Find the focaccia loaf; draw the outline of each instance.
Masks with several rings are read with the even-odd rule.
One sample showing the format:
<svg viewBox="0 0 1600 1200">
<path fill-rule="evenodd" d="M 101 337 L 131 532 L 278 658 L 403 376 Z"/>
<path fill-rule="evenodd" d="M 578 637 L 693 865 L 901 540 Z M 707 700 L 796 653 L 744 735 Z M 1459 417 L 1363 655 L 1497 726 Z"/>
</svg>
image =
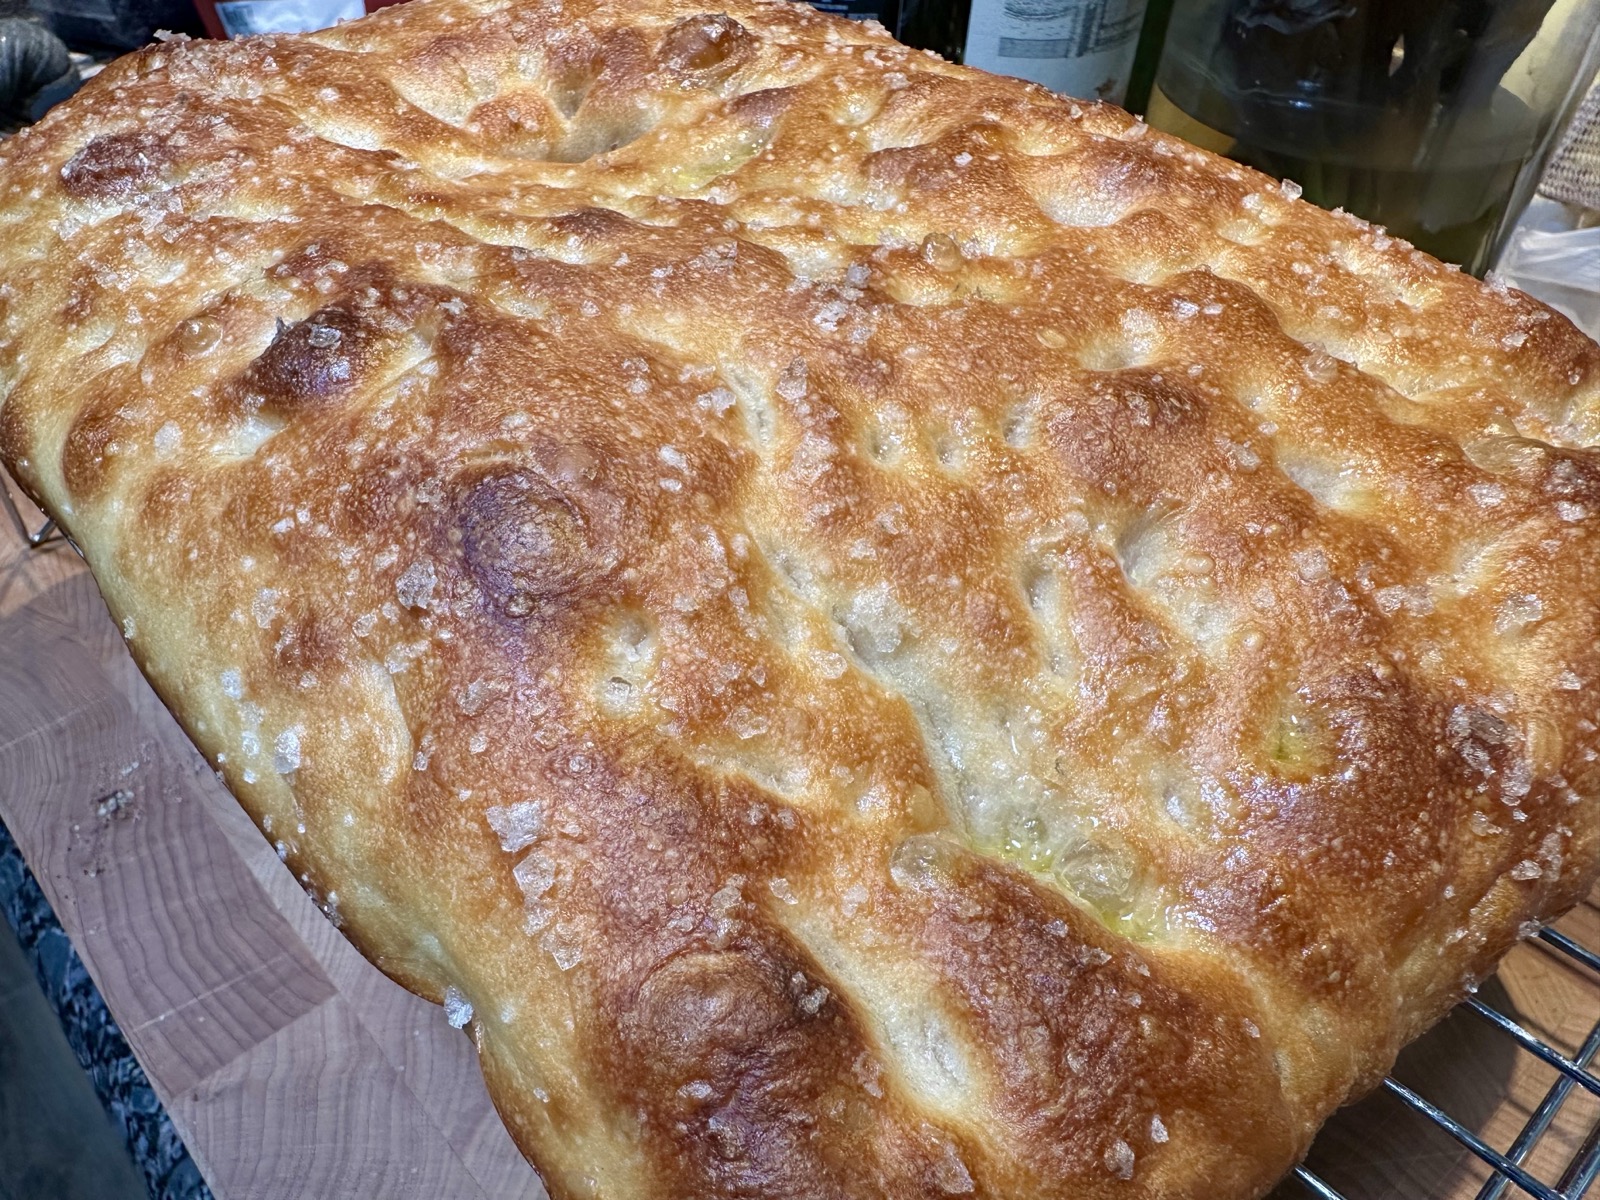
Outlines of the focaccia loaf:
<svg viewBox="0 0 1600 1200">
<path fill-rule="evenodd" d="M 298 876 L 373 962 L 468 1025 L 503 1117 L 558 1199 L 1251 1197 L 1292 1166 L 1331 1109 L 1367 1086 L 1515 941 L 1576 900 L 1595 878 L 1600 787 L 1600 349 L 1527 296 L 1476 280 L 1127 116 L 900 48 L 879 29 L 759 0 L 422 0 L 313 36 L 159 45 L 122 61 L 0 152 L 0 454 L 83 550 L 144 672 Z"/>
</svg>

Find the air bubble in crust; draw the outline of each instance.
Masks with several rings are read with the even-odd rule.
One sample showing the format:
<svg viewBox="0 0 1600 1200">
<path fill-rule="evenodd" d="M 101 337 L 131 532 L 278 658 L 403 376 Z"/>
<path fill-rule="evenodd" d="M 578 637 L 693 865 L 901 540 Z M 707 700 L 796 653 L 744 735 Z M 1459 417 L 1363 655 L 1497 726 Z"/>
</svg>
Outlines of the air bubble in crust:
<svg viewBox="0 0 1600 1200">
<path fill-rule="evenodd" d="M 571 594 L 605 573 L 614 562 L 614 555 L 597 545 L 589 518 L 577 501 L 535 471 L 512 471 L 487 475 L 466 486 L 460 502 L 463 553 L 469 573 L 505 614 L 516 619 L 531 616 L 543 603 Z"/>
<path fill-rule="evenodd" d="M 206 355 L 220 342 L 223 332 L 220 323 L 211 317 L 199 316 L 181 322 L 174 334 L 175 345 L 182 355 L 192 358 Z"/>
<path fill-rule="evenodd" d="M 924 890 L 935 887 L 949 878 L 956 859 L 956 849 L 947 841 L 934 834 L 909 836 L 895 848 L 890 857 L 890 876 L 901 889 Z"/>
<path fill-rule="evenodd" d="M 662 40 L 659 56 L 664 66 L 678 74 L 688 83 L 703 85 L 725 78 L 748 59 L 753 49 L 754 39 L 738 21 L 723 13 L 703 13 L 684 18 L 672 26 Z"/>
</svg>

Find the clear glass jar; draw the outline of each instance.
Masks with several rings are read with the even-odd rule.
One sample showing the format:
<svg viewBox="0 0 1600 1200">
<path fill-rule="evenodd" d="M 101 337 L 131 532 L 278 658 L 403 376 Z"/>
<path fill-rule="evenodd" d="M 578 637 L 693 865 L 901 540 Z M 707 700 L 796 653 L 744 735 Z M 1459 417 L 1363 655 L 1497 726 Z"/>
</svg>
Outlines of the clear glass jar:
<svg viewBox="0 0 1600 1200">
<path fill-rule="evenodd" d="M 1516 214 L 1530 196 L 1555 132 L 1595 73 L 1600 4 L 1593 0 L 1176 0 L 1146 118 L 1153 124 L 1262 170 L 1301 183 L 1307 198 L 1328 208 L 1343 207 L 1476 274 L 1486 270 Z"/>
</svg>

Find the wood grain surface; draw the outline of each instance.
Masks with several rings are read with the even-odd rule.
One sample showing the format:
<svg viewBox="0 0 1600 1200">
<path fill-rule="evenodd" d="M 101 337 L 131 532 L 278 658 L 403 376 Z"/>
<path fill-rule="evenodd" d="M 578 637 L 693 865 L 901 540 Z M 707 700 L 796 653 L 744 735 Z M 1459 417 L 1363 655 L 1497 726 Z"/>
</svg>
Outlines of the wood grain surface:
<svg viewBox="0 0 1600 1200">
<path fill-rule="evenodd" d="M 0 811 L 218 1199 L 544 1197 L 536 1176 L 516 1151 L 489 1103 L 469 1041 L 446 1024 L 441 1010 L 404 992 L 359 956 L 316 909 L 161 706 L 128 657 L 83 564 L 63 541 L 29 551 L 16 528 L 0 528 Z M 1353 1200 L 1468 1200 L 1489 1175 L 1470 1153 L 1387 1094 L 1378 1093 L 1336 1115 L 1314 1148 L 1308 1165 Z M 1502 1150 L 1510 1145 L 1557 1076 L 1476 1015 L 1460 1011 L 1403 1054 L 1395 1075 Z M 1600 1018 L 1600 981 L 1537 942 L 1516 949 L 1480 997 L 1571 1056 Z M 1537 1176 L 1555 1183 L 1600 1118 L 1596 1099 L 1574 1088 L 1528 1163 Z M 1557 925 L 1585 945 L 1600 948 L 1600 909 L 1593 898 Z M 122 788 L 133 798 L 117 811 L 101 812 L 101 801 Z M 1282 1200 L 1304 1194 L 1292 1181 L 1278 1190 Z"/>
<path fill-rule="evenodd" d="M 491 1106 L 469 1040 L 447 1025 L 441 1009 L 408 994 L 363 960 L 314 906 L 164 710 L 129 659 L 85 567 L 64 541 L 30 551 L 7 519 L 0 516 L 0 812 L 218 1200 L 544 1198 L 538 1178 L 516 1150 Z M 121 789 L 132 797 L 114 812 L 101 801 Z"/>
</svg>

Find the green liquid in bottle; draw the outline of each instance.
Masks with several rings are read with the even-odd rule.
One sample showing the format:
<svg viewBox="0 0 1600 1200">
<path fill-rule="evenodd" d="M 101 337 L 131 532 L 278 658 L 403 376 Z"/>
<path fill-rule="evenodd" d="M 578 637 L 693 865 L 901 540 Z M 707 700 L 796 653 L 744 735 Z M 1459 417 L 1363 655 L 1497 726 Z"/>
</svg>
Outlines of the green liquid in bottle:
<svg viewBox="0 0 1600 1200">
<path fill-rule="evenodd" d="M 1551 0 L 1515 0 L 1495 6 L 1475 25 L 1417 3 L 1390 7 L 1369 0 L 1307 13 L 1297 24 L 1251 0 L 1177 6 L 1147 114 L 1151 123 L 1272 175 L 1297 181 L 1307 199 L 1327 208 L 1341 207 L 1379 225 L 1433 255 L 1479 274 L 1489 265 L 1510 206 L 1525 182 L 1524 167 L 1539 154 L 1550 119 L 1501 84 L 1501 78 L 1537 31 Z"/>
</svg>

